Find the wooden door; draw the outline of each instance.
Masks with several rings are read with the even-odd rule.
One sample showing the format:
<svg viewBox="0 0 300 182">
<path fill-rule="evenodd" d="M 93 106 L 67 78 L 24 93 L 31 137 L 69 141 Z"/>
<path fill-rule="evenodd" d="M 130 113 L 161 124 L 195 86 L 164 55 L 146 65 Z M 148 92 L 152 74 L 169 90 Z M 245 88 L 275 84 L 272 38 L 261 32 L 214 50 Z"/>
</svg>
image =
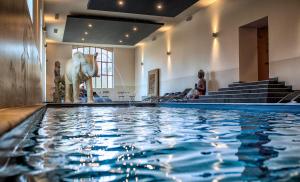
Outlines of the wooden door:
<svg viewBox="0 0 300 182">
<path fill-rule="evenodd" d="M 262 28 L 258 28 L 257 31 L 257 41 L 258 65 L 258 80 L 268 80 L 269 78 L 269 48 L 268 31 L 268 27 L 264 27 Z"/>
</svg>

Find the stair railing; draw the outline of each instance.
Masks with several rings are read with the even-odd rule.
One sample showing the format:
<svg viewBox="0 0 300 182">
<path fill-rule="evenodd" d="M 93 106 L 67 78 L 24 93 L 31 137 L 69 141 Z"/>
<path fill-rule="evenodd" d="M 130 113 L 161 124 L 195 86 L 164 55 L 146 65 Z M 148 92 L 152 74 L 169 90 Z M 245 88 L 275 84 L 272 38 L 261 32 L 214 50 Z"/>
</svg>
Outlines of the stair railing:
<svg viewBox="0 0 300 182">
<path fill-rule="evenodd" d="M 278 103 L 284 103 L 283 101 L 286 100 L 288 100 L 288 102 L 284 102 L 287 103 L 294 102 L 296 99 L 300 97 L 300 91 L 295 91 L 291 93 L 282 98 L 279 102 L 278 100 Z M 291 97 L 293 98 L 290 99 L 286 99 L 290 97 Z"/>
</svg>

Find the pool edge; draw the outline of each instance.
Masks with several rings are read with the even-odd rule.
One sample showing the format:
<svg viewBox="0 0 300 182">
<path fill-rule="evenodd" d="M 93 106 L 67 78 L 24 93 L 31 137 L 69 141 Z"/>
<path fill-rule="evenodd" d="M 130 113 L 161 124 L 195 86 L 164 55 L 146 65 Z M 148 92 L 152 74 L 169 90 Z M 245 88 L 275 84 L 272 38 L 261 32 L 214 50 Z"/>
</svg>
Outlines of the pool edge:
<svg viewBox="0 0 300 182">
<path fill-rule="evenodd" d="M 253 111 L 257 110 L 262 111 L 271 111 L 276 112 L 274 111 L 291 112 L 300 112 L 300 104 L 291 104 L 263 103 L 176 103 L 170 102 L 168 103 L 159 103 L 156 105 L 160 107 L 185 108 L 208 109 L 216 109 L 237 110 L 246 110 Z"/>
<path fill-rule="evenodd" d="M 5 132 L 0 135 L 0 149 L 4 149 L 7 148 L 7 149 L 11 148 L 15 148 L 26 136 L 29 131 L 34 125 L 33 123 L 38 122 L 42 120 L 47 109 L 45 105 L 38 108 L 33 112 L 29 114 L 25 117 L 25 119 L 19 121 L 19 123 L 12 128 Z"/>
</svg>

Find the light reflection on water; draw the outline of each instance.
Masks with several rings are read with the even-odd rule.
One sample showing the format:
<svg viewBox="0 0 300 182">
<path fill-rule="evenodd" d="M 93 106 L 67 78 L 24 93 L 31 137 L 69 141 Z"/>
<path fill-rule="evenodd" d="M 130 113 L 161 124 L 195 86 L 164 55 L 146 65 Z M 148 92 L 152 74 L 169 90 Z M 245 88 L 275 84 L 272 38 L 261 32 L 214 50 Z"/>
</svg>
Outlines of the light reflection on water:
<svg viewBox="0 0 300 182">
<path fill-rule="evenodd" d="M 27 179 L 45 179 L 51 181 L 182 181 L 270 181 L 282 179 L 287 180 L 291 178 L 295 180 L 299 179 L 300 165 L 300 136 L 300 114 L 290 113 L 247 112 L 239 111 L 162 108 L 140 108 L 136 107 L 124 108 L 82 108 L 63 108 L 57 109 L 49 108 L 42 122 L 30 133 L 20 149 L 24 153 L 22 160 L 14 160 L 4 173 L 0 173 L 1 176 L 22 176 Z"/>
</svg>

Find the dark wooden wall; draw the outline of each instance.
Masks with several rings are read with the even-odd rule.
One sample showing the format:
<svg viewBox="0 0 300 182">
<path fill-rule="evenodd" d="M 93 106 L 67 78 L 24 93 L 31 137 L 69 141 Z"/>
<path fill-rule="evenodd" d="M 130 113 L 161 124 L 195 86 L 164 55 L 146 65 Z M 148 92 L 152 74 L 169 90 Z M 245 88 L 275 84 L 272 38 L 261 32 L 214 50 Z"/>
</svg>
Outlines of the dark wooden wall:
<svg viewBox="0 0 300 182">
<path fill-rule="evenodd" d="M 41 103 L 42 98 L 41 79 L 41 65 L 39 58 L 38 49 L 37 49 L 33 31 L 33 27 L 27 8 L 26 0 L 1 0 L 0 3 L 0 107 L 30 105 L 38 103 Z"/>
</svg>

